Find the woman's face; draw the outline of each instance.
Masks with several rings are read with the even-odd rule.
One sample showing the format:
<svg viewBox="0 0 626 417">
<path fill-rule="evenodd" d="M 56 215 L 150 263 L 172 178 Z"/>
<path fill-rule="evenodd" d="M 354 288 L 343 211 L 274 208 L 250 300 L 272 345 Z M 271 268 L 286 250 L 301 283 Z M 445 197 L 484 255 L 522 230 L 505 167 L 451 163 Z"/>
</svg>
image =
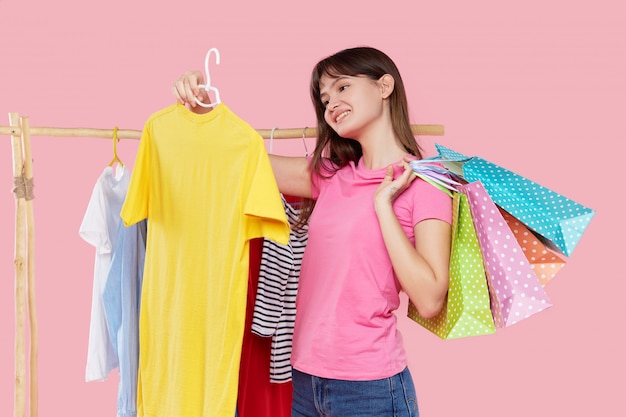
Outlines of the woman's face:
<svg viewBox="0 0 626 417">
<path fill-rule="evenodd" d="M 348 76 L 330 77 L 325 75 L 320 78 L 320 99 L 325 109 L 324 117 L 326 122 L 340 136 L 347 138 L 357 139 L 364 130 L 382 115 L 383 103 L 382 91 L 379 82 L 364 76 Z"/>
</svg>

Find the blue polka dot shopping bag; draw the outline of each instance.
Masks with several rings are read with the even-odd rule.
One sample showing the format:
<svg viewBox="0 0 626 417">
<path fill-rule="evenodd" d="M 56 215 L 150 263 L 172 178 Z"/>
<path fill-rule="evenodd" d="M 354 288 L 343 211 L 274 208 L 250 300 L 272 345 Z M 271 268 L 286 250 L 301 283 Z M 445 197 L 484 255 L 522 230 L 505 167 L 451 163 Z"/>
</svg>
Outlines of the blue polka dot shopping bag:
<svg viewBox="0 0 626 417">
<path fill-rule="evenodd" d="M 469 183 L 480 181 L 488 194 L 495 203 L 524 224 L 531 230 L 545 239 L 550 244 L 552 249 L 556 249 L 569 258 L 596 211 L 584 206 L 533 181 L 477 156 L 469 157 L 439 144 L 435 144 L 439 156 L 438 160 L 450 171 L 456 174 Z"/>
</svg>

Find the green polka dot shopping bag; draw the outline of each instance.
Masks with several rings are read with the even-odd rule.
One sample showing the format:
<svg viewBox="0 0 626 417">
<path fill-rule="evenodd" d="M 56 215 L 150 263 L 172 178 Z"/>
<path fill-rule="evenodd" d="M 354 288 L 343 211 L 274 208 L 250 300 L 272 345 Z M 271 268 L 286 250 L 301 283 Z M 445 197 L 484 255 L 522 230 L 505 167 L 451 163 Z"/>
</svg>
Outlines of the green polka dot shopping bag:
<svg viewBox="0 0 626 417">
<path fill-rule="evenodd" d="M 449 288 L 445 304 L 437 316 L 428 319 L 421 317 L 413 304 L 409 302 L 408 311 L 409 318 L 443 339 L 450 339 L 490 334 L 495 333 L 494 319 L 491 312 L 489 291 L 481 251 L 472 220 L 470 209 L 466 195 L 458 192 L 453 192 L 453 213 L 451 254 L 449 274 L 450 278 Z"/>
</svg>

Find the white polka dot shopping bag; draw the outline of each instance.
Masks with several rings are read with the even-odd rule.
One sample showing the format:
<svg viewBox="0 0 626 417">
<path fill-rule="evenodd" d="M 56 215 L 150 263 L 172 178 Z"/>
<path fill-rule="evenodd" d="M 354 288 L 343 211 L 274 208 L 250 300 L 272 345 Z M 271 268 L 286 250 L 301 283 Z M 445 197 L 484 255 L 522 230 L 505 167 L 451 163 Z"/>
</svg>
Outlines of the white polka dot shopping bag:
<svg viewBox="0 0 626 417">
<path fill-rule="evenodd" d="M 450 171 L 460 176 L 468 183 L 480 181 L 491 198 L 496 204 L 516 218 L 534 232 L 546 239 L 548 244 L 569 258 L 596 211 L 582 205 L 535 182 L 477 156 L 469 157 L 439 144 L 435 144 L 441 163 Z"/>
<path fill-rule="evenodd" d="M 490 305 L 490 298 L 485 270 L 483 266 L 483 258 L 472 220 L 467 197 L 461 193 L 453 193 L 453 213 L 451 254 L 449 274 L 450 282 L 448 293 L 444 306 L 437 316 L 427 319 L 420 316 L 415 306 L 409 301 L 407 316 L 442 339 L 451 339 L 490 334 L 495 333 L 495 326 Z"/>
<path fill-rule="evenodd" d="M 543 239 L 532 232 L 521 222 L 503 209 L 499 208 L 500 212 L 506 221 L 535 272 L 542 285 L 546 285 L 561 269 L 569 259 L 562 254 L 549 248 L 543 243 Z"/>
<path fill-rule="evenodd" d="M 507 327 L 553 306 L 538 277 L 515 236 L 501 212 L 484 188 L 480 181 L 475 181 L 459 187 L 459 191 L 466 195 L 468 202 L 475 231 L 479 242 L 488 285 L 491 298 L 491 309 L 496 327 Z"/>
</svg>

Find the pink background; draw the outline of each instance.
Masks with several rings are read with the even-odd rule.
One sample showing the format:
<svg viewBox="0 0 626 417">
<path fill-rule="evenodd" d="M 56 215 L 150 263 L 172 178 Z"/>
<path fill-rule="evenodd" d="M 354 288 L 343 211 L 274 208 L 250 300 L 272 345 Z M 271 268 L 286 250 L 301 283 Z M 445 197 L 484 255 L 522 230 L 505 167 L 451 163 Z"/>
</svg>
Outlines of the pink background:
<svg viewBox="0 0 626 417">
<path fill-rule="evenodd" d="M 623 265 L 623 211 L 615 201 L 623 189 L 617 174 L 618 144 L 623 144 L 626 85 L 626 14 L 618 8 L 621 0 L 589 2 L 530 0 L 511 6 L 499 1 L 450 2 L 389 0 L 375 3 L 351 0 L 300 3 L 295 1 L 227 2 L 186 1 L 166 2 L 111 0 L 107 2 L 0 0 L 0 125 L 8 125 L 8 112 L 29 116 L 31 126 L 141 129 L 149 114 L 173 102 L 169 85 L 186 69 L 203 69 L 205 53 L 214 46 L 220 50 L 221 65 L 211 64 L 211 77 L 226 104 L 257 128 L 314 126 L 314 116 L 307 92 L 310 69 L 321 58 L 340 49 L 365 44 L 385 50 L 399 65 L 408 88 L 413 122 L 445 124 L 446 136 L 420 138 L 430 152 L 435 141 L 463 152 L 483 156 L 599 211 L 566 266 L 546 288 L 555 306 L 495 335 L 444 342 L 404 317 L 404 309 L 399 315 L 423 416 L 613 416 L 623 413 L 625 354 L 623 307 L 626 285 Z M 112 157 L 111 140 L 89 138 L 32 137 L 35 189 L 37 308 L 40 344 L 40 416 L 115 416 L 116 372 L 104 383 L 84 383 L 84 376 L 95 250 L 78 237 L 78 229 L 96 180 Z M 0 415 L 10 415 L 13 405 L 14 281 L 13 250 L 14 209 L 10 139 L 4 135 L 0 150 Z M 279 154 L 304 154 L 302 142 L 298 139 L 277 141 L 273 150 Z M 118 144 L 120 156 L 131 168 L 138 142 L 129 139 Z"/>
</svg>

